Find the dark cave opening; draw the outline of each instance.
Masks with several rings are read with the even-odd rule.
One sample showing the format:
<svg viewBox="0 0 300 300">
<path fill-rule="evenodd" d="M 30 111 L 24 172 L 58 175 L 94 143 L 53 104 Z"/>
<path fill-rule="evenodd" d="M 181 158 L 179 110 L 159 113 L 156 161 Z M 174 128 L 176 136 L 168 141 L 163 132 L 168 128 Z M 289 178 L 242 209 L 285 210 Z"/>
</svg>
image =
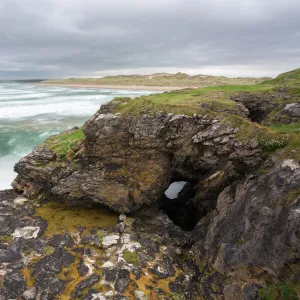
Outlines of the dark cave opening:
<svg viewBox="0 0 300 300">
<path fill-rule="evenodd" d="M 269 112 L 262 110 L 252 110 L 251 112 L 250 110 L 249 118 L 252 122 L 261 123 L 262 123 L 263 120 L 266 119 L 269 113 Z"/>
<path fill-rule="evenodd" d="M 186 231 L 191 231 L 195 226 L 199 220 L 199 213 L 192 200 L 195 195 L 195 184 L 192 182 L 180 177 L 176 176 L 172 178 L 172 179 L 161 200 L 161 208 L 168 216 L 174 223 Z"/>
</svg>

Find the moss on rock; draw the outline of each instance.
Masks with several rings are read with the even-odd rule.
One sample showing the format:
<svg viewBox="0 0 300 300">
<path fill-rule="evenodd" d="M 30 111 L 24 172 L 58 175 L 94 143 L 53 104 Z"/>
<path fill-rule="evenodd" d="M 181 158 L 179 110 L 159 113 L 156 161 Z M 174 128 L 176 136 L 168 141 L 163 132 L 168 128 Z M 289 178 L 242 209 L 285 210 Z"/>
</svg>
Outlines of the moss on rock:
<svg viewBox="0 0 300 300">
<path fill-rule="evenodd" d="M 56 153 L 56 154 L 61 160 L 65 160 L 67 159 L 67 155 L 68 153 L 75 144 L 78 143 L 82 142 L 85 137 L 82 127 L 78 129 L 72 130 L 53 136 L 52 136 L 45 141 L 44 145 L 47 149 L 52 151 Z"/>
<path fill-rule="evenodd" d="M 137 265 L 139 264 L 138 254 L 136 252 L 132 252 L 128 250 L 124 250 L 123 255 L 124 258 L 126 262 L 130 264 Z"/>
</svg>

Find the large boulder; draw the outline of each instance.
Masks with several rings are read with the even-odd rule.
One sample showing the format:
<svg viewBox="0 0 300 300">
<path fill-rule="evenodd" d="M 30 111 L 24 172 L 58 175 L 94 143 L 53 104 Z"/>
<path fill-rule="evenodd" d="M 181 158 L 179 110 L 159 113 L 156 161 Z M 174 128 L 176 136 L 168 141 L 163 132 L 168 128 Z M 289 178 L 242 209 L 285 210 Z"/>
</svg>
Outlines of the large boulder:
<svg viewBox="0 0 300 300">
<path fill-rule="evenodd" d="M 178 177 L 195 182 L 213 170 L 222 169 L 230 160 L 238 173 L 249 172 L 261 163 L 260 149 L 257 143 L 249 142 L 238 142 L 236 136 L 238 129 L 229 123 L 214 117 L 199 115 L 190 116 L 159 113 L 132 117 L 128 117 L 111 113 L 114 103 L 102 106 L 98 112 L 85 123 L 84 130 L 85 138 L 80 145 L 76 144 L 65 156 L 66 160 L 61 160 L 55 152 L 55 147 L 49 147 L 49 141 L 43 146 L 38 147 L 30 154 L 17 163 L 15 169 L 19 175 L 13 183 L 14 188 L 23 192 L 29 197 L 44 197 L 55 196 L 66 201 L 71 200 L 83 201 L 87 199 L 106 205 L 118 212 L 132 212 L 145 205 L 149 205 L 158 201 L 163 194 L 174 174 Z"/>
<path fill-rule="evenodd" d="M 201 220 L 194 230 L 193 235 L 196 242 L 193 248 L 195 255 L 201 263 L 206 262 L 216 271 L 226 276 L 228 283 L 224 290 L 226 299 L 234 299 L 233 295 L 240 295 L 238 299 L 257 299 L 258 291 L 270 284 L 282 281 L 293 284 L 299 282 L 300 274 L 299 268 L 300 256 L 300 237 L 299 233 L 300 219 L 300 164 L 290 158 L 277 163 L 267 174 L 256 176 L 250 175 L 244 180 L 236 181 L 224 189 L 218 196 L 216 210 Z M 244 289 L 247 281 L 247 293 Z"/>
<path fill-rule="evenodd" d="M 268 115 L 271 111 L 274 106 L 275 105 L 271 102 L 283 96 L 281 94 L 277 95 L 274 95 L 267 92 L 265 93 L 259 93 L 255 94 L 247 92 L 248 93 L 238 93 L 237 95 L 233 95 L 229 98 L 232 100 L 242 104 L 247 108 L 249 112 L 248 117 L 253 121 L 258 122 L 262 122 Z"/>
</svg>

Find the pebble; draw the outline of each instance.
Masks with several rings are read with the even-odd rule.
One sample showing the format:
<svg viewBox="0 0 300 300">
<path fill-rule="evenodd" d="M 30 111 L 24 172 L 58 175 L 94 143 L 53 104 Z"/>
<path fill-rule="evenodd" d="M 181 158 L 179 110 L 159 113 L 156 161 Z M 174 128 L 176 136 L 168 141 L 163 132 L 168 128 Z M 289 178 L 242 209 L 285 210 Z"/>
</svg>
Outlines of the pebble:
<svg viewBox="0 0 300 300">
<path fill-rule="evenodd" d="M 122 222 L 126 220 L 127 218 L 128 217 L 124 214 L 122 214 L 119 216 L 119 220 Z"/>
<path fill-rule="evenodd" d="M 136 300 L 147 300 L 147 298 L 144 293 L 144 292 L 137 290 L 136 291 L 135 289 L 134 294 Z"/>
</svg>

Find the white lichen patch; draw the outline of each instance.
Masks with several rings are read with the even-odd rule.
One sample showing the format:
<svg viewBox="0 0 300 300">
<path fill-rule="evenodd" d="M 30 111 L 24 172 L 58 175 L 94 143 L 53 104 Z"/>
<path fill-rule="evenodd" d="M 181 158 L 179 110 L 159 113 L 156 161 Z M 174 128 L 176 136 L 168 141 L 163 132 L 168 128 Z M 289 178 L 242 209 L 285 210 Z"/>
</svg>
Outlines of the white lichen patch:
<svg viewBox="0 0 300 300">
<path fill-rule="evenodd" d="M 6 274 L 7 274 L 7 271 L 4 269 L 0 269 L 0 285 L 2 283 L 4 279 Z"/>
<path fill-rule="evenodd" d="M 22 205 L 29 201 L 28 199 L 22 196 L 19 197 L 18 196 L 15 200 L 14 198 L 14 204 L 17 205 Z"/>
<path fill-rule="evenodd" d="M 299 165 L 295 160 L 291 159 L 287 159 L 282 162 L 282 167 L 288 167 L 292 170 L 298 169 L 299 167 Z"/>
<path fill-rule="evenodd" d="M 107 268 L 112 267 L 115 265 L 110 261 L 106 261 L 102 266 L 102 268 Z"/>
<path fill-rule="evenodd" d="M 101 114 L 97 117 L 95 121 L 97 121 L 103 119 L 113 119 L 117 118 L 116 114 L 108 113 L 106 114 Z"/>
<path fill-rule="evenodd" d="M 13 238 L 21 238 L 28 239 L 37 238 L 38 234 L 40 230 L 40 227 L 31 226 L 27 226 L 22 228 L 17 228 L 13 234 L 12 233 Z"/>
<path fill-rule="evenodd" d="M 83 256 L 84 264 L 88 269 L 88 273 L 87 275 L 89 276 L 93 274 L 94 272 L 95 267 L 94 269 L 95 260 L 94 260 L 90 258 L 86 255 Z"/>
<path fill-rule="evenodd" d="M 92 294 L 92 300 L 106 300 L 106 299 L 105 295 L 104 297 L 102 293 L 98 293 L 96 294 Z"/>
<path fill-rule="evenodd" d="M 103 239 L 103 243 L 102 241 L 103 246 L 107 248 L 113 245 L 116 245 L 118 242 L 120 238 L 119 234 L 113 234 L 115 235 L 111 235 L 105 236 Z"/>
</svg>

